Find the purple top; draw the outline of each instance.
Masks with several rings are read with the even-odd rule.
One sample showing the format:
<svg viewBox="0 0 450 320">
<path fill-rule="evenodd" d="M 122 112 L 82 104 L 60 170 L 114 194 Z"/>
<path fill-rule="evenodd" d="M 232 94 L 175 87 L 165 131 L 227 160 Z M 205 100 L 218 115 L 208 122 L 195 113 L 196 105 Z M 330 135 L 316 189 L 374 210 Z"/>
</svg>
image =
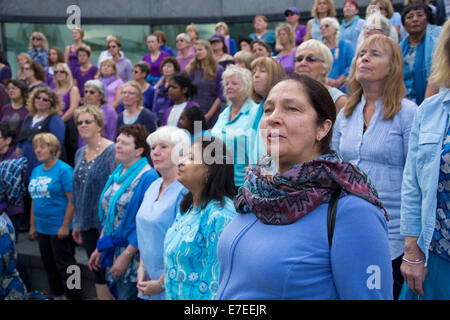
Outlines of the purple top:
<svg viewBox="0 0 450 320">
<path fill-rule="evenodd" d="M 45 83 L 53 90 L 57 89 L 56 88 L 56 84 L 54 82 L 54 74 L 51 74 L 49 71 L 50 66 L 46 71 L 46 78 Z"/>
<path fill-rule="evenodd" d="M 7 104 L 1 109 L 0 114 L 0 122 L 4 123 L 4 122 L 8 123 L 11 128 L 16 131 L 16 135 L 17 137 L 19 133 L 23 123 L 23 121 L 28 112 L 28 111 L 25 104 L 19 109 L 14 109 L 11 104 Z"/>
<path fill-rule="evenodd" d="M 60 94 L 58 94 L 58 95 L 62 101 L 64 105 L 62 110 L 62 114 L 63 116 L 70 107 L 70 96 L 71 90 L 72 90 L 74 86 L 72 85 L 68 91 L 64 95 Z"/>
<path fill-rule="evenodd" d="M 124 83 L 120 78 L 115 80 L 106 87 L 105 90 L 107 103 L 111 105 L 113 104 L 116 98 L 116 91 L 120 88 L 121 88 Z"/>
<path fill-rule="evenodd" d="M 81 66 L 76 69 L 73 75 L 73 78 L 77 81 L 77 85 L 80 91 L 80 96 L 84 98 L 84 85 L 88 80 L 92 80 L 98 71 L 98 68 L 93 65 L 86 71 L 81 70 Z"/>
<path fill-rule="evenodd" d="M 68 66 L 71 71 L 72 75 L 74 74 L 76 70 L 80 67 L 80 64 L 78 60 L 77 53 L 73 51 L 73 46 L 70 46 L 69 50 L 68 61 Z"/>
<path fill-rule="evenodd" d="M 279 54 L 277 55 L 275 60 L 279 62 L 283 67 L 285 71 L 288 76 L 294 73 L 295 71 L 295 64 L 294 60 L 296 52 L 294 49 L 292 53 L 288 55 L 282 56 Z"/>
<path fill-rule="evenodd" d="M 117 121 L 118 115 L 116 111 L 111 105 L 107 104 L 104 105 L 99 108 L 101 108 L 103 112 L 104 124 L 104 130 L 103 137 L 109 140 L 114 142 L 115 141 L 117 125 Z M 85 145 L 86 145 L 86 143 L 78 134 L 78 148 L 80 148 Z"/>
<path fill-rule="evenodd" d="M 116 67 L 120 78 L 125 82 L 127 82 L 133 80 L 132 76 L 133 68 L 131 61 L 124 56 L 122 55 L 116 62 L 115 60 Z"/>
<path fill-rule="evenodd" d="M 173 105 L 171 105 L 166 111 L 162 120 L 162 126 L 168 125 L 167 124 L 168 120 L 172 109 L 173 109 Z M 189 99 L 188 98 L 187 103 L 184 109 L 185 109 L 192 106 L 200 107 L 198 103 Z M 177 125 L 177 127 L 181 128 L 180 127 L 180 122 L 181 116 L 178 120 Z"/>
<path fill-rule="evenodd" d="M 224 68 L 219 65 L 218 73 L 215 80 L 206 80 L 203 75 L 203 69 L 199 69 L 193 70 L 190 76 L 192 81 L 197 87 L 197 94 L 191 98 L 199 104 L 203 114 L 206 114 L 210 109 L 215 100 L 219 97 L 223 102 L 223 90 L 221 81 Z M 207 124 L 211 129 L 214 125 L 221 111 L 220 107 Z"/>
<path fill-rule="evenodd" d="M 176 58 L 180 66 L 181 73 L 182 72 L 186 72 L 186 68 L 190 61 L 195 57 L 195 53 L 192 53 L 191 51 L 191 53 L 188 57 L 184 58 L 180 55 L 179 54 Z"/>
<path fill-rule="evenodd" d="M 170 56 L 170 54 L 164 51 L 160 51 L 160 55 L 159 56 L 156 60 L 152 62 L 151 59 L 151 54 L 149 53 L 143 56 L 142 60 L 148 63 L 151 67 L 150 75 L 154 77 L 161 77 L 162 75 L 160 72 L 160 66 L 163 59 Z"/>
<path fill-rule="evenodd" d="M 164 84 L 165 82 L 163 78 L 163 80 L 158 87 L 155 88 L 152 110 L 159 122 L 161 122 L 167 109 L 171 106 L 173 102 L 168 96 L 168 91 L 169 87 L 165 87 Z"/>
<path fill-rule="evenodd" d="M 295 32 L 295 42 L 296 46 L 300 45 L 303 41 L 303 37 L 306 35 L 307 27 L 303 25 L 298 25 L 298 26 Z"/>
</svg>

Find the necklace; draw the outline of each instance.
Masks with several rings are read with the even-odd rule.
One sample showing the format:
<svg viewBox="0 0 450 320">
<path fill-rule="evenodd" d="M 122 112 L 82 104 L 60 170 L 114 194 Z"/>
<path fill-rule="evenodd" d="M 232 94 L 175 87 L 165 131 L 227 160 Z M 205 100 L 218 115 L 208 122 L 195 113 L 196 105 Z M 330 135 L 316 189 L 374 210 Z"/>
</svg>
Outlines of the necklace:
<svg viewBox="0 0 450 320">
<path fill-rule="evenodd" d="M 86 145 L 85 155 L 78 170 L 78 177 L 83 184 L 86 182 L 86 178 L 88 175 L 91 169 L 95 163 L 96 158 L 100 155 L 100 152 L 102 140 L 100 139 L 95 149 L 95 153 L 94 156 L 91 161 L 87 162 L 86 157 L 88 151 L 88 147 Z"/>
</svg>

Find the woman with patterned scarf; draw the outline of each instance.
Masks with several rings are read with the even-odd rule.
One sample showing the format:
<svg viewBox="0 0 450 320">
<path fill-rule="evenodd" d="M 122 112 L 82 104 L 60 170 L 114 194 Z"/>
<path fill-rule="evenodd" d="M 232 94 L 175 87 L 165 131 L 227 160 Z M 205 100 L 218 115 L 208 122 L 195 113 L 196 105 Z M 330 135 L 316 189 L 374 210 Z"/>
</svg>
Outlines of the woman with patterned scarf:
<svg viewBox="0 0 450 320">
<path fill-rule="evenodd" d="M 306 76 L 293 75 L 290 79 L 281 81 L 271 89 L 264 104 L 264 114 L 261 120 L 261 131 L 268 155 L 249 171 L 247 179 L 234 200 L 238 214 L 224 230 L 218 244 L 218 257 L 221 268 L 217 299 L 307 299 L 311 300 L 334 299 L 392 299 L 392 271 L 387 233 L 387 216 L 374 188 L 366 175 L 355 166 L 342 160 L 340 156 L 330 149 L 333 123 L 336 117 L 336 110 L 327 89 L 318 82 Z M 334 229 L 327 226 L 327 214 L 330 198 L 338 198 Z M 330 238 L 328 230 L 334 231 Z"/>
</svg>

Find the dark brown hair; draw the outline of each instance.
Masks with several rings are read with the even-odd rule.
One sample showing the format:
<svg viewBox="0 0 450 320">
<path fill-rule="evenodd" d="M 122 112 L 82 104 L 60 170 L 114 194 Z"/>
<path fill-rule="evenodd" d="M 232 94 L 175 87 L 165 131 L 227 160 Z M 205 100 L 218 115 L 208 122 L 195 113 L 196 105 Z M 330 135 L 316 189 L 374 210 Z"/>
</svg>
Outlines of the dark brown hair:
<svg viewBox="0 0 450 320">
<path fill-rule="evenodd" d="M 130 125 L 125 125 L 119 128 L 118 135 L 123 134 L 127 136 L 130 136 L 134 138 L 135 148 L 136 149 L 141 148 L 145 149 L 144 150 L 142 154 L 141 157 L 147 157 L 150 151 L 150 148 L 146 141 L 147 136 L 148 137 L 149 133 L 146 128 L 146 127 L 140 124 L 132 124 Z"/>
<path fill-rule="evenodd" d="M 173 64 L 175 72 L 175 73 L 180 72 L 181 69 L 179 63 L 175 57 L 171 57 L 171 56 L 163 59 L 160 66 L 160 73 L 163 74 L 163 66 L 168 63 L 169 63 Z"/>
<path fill-rule="evenodd" d="M 31 61 L 33 62 L 28 63 L 32 69 L 33 69 L 35 78 L 38 80 L 45 82 L 46 78 L 46 74 L 45 71 L 40 63 L 36 61 Z"/>
</svg>

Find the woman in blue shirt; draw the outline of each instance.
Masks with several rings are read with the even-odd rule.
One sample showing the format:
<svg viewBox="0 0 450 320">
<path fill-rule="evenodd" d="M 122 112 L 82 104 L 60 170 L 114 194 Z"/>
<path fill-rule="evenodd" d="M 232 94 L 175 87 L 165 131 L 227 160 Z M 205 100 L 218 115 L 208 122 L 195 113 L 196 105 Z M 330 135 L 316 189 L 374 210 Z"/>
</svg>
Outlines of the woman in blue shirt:
<svg viewBox="0 0 450 320">
<path fill-rule="evenodd" d="M 439 93 L 425 100 L 419 107 L 412 126 L 408 153 L 403 176 L 400 230 L 405 237 L 405 252 L 401 270 L 405 280 L 400 299 L 415 299 L 446 300 L 450 299 L 450 279 L 449 275 L 450 267 L 450 201 L 449 197 L 450 133 L 450 54 L 448 49 L 450 45 L 450 19 L 444 25 L 433 58 L 433 70 L 429 80 L 437 86 L 441 88 Z"/>
<path fill-rule="evenodd" d="M 336 121 L 333 139 L 333 148 L 342 155 L 344 159 L 362 168 L 374 184 L 389 215 L 389 236 L 391 256 L 394 271 L 395 287 L 394 297 L 397 299 L 403 280 L 399 269 L 403 252 L 403 238 L 400 234 L 400 199 L 402 176 L 407 154 L 409 136 L 412 123 L 417 107 L 414 103 L 404 98 L 406 90 L 402 81 L 402 57 L 400 49 L 395 41 L 383 35 L 374 35 L 365 40 L 358 51 L 350 82 L 353 91 L 344 108 L 339 114 Z"/>
<path fill-rule="evenodd" d="M 261 120 L 261 132 L 269 155 L 248 171 L 248 177 L 234 200 L 237 215 L 224 230 L 219 240 L 218 255 L 220 266 L 220 282 L 217 299 L 267 300 L 276 299 L 392 299 L 392 271 L 389 254 L 386 219 L 386 214 L 368 177 L 355 166 L 345 161 L 330 149 L 333 122 L 336 116 L 335 106 L 326 88 L 308 76 L 294 75 L 280 82 L 271 89 L 264 103 L 264 114 Z M 328 238 L 327 225 L 327 211 L 331 195 L 338 196 L 336 190 L 340 192 L 333 236 Z"/>
<path fill-rule="evenodd" d="M 178 181 L 190 191 L 183 196 L 174 223 L 167 232 L 164 242 L 164 274 L 159 278 L 160 286 L 155 294 L 159 293 L 165 289 L 166 300 L 211 300 L 215 299 L 219 283 L 219 264 L 217 258 L 217 243 L 223 229 L 235 215 L 235 211 L 232 200 L 236 190 L 233 180 L 233 166 L 231 157 L 227 151 L 225 145 L 218 139 L 212 138 L 208 141 L 196 140 L 192 146 L 188 155 L 180 160 L 178 174 Z"/>
<path fill-rule="evenodd" d="M 33 147 L 37 158 L 42 164 L 33 169 L 28 187 L 29 192 L 32 199 L 29 235 L 34 240 L 38 240 L 40 253 L 47 275 L 50 288 L 55 296 L 66 295 L 69 300 L 81 300 L 81 290 L 67 287 L 68 274 L 67 267 L 78 264 L 74 258 L 75 250 L 75 245 L 71 236 L 72 220 L 74 209 L 71 199 L 73 170 L 68 164 L 58 159 L 60 148 L 59 140 L 51 133 L 40 133 L 33 138 Z"/>
<path fill-rule="evenodd" d="M 254 31 L 256 31 L 252 33 L 248 36 L 253 40 L 262 40 L 268 43 L 272 49 L 272 53 L 275 53 L 275 48 L 276 38 L 275 31 L 271 29 L 268 29 L 269 25 L 269 21 L 267 17 L 263 15 L 256 15 L 253 19 L 253 23 Z"/>
<path fill-rule="evenodd" d="M 138 273 L 138 289 L 140 298 L 155 300 L 165 299 L 164 291 L 159 294 L 151 294 L 153 286 L 160 287 L 158 280 L 164 272 L 164 261 L 163 257 L 164 247 L 164 239 L 168 228 L 172 226 L 180 203 L 186 190 L 177 179 L 179 157 L 188 152 L 190 148 L 190 137 L 184 130 L 170 126 L 164 126 L 148 136 L 147 141 L 151 149 L 150 155 L 155 169 L 162 176 L 150 185 L 145 194 L 144 199 L 136 216 L 136 225 L 139 249 L 141 258 Z"/>
</svg>

